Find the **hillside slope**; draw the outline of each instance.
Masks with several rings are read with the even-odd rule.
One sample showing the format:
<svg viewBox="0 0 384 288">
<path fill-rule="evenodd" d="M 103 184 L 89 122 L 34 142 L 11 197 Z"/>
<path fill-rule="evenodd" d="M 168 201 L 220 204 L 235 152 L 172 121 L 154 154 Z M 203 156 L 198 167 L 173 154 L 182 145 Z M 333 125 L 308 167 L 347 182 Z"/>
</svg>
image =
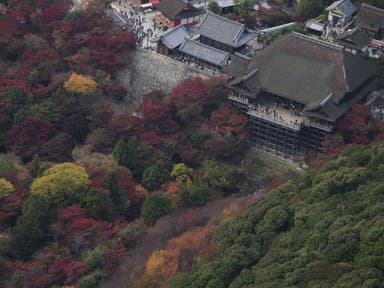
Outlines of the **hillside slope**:
<svg viewBox="0 0 384 288">
<path fill-rule="evenodd" d="M 354 148 L 334 157 L 317 172 L 308 172 L 285 184 L 254 205 L 248 213 L 225 224 L 216 232 L 217 254 L 210 262 L 196 265 L 191 274 L 180 274 L 169 280 L 165 287 L 213 288 L 228 287 L 233 288 L 290 287 L 383 287 L 384 267 L 384 143 L 362 148 Z"/>
</svg>

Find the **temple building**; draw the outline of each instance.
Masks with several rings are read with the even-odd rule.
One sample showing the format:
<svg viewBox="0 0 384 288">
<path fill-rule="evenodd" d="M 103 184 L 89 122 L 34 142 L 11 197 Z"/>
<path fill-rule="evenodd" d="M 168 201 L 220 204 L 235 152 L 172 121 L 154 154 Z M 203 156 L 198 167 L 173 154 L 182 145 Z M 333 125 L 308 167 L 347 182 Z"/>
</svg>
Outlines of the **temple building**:
<svg viewBox="0 0 384 288">
<path fill-rule="evenodd" d="M 158 40 L 157 52 L 158 52 L 167 56 L 174 54 L 186 38 L 190 36 L 186 28 L 182 25 L 178 25 L 178 26 L 169 29 L 160 35 L 157 40 Z"/>
<path fill-rule="evenodd" d="M 356 16 L 355 25 L 360 28 L 366 31 L 374 38 L 380 40 L 384 37 L 384 10 L 365 3 L 363 3 L 360 8 Z"/>
<path fill-rule="evenodd" d="M 192 26 L 197 24 L 200 20 L 201 15 L 205 12 L 201 9 L 196 8 L 188 2 L 181 0 L 161 0 L 159 4 L 154 6 L 162 13 L 156 20 L 164 24 L 169 28 L 174 27 L 180 24 L 186 26 Z"/>
<path fill-rule="evenodd" d="M 347 31 L 336 37 L 335 41 L 342 46 L 344 46 L 346 51 L 347 51 L 354 54 L 363 53 L 368 49 L 368 46 L 371 41 L 371 37 L 367 32 L 357 27 L 349 31 Z"/>
<path fill-rule="evenodd" d="M 208 12 L 202 19 L 196 28 L 196 34 L 200 34 L 200 42 L 218 49 L 231 53 L 237 52 L 243 50 L 248 42 L 255 38 L 257 36 L 256 32 L 248 30 L 245 25 L 240 23 L 215 14 L 210 12 Z"/>
<path fill-rule="evenodd" d="M 192 39 L 186 38 L 178 50 L 183 53 L 187 55 L 193 59 L 198 63 L 211 65 L 217 68 L 222 68 L 227 66 L 229 59 L 230 53 L 212 47 L 205 44 Z"/>
<path fill-rule="evenodd" d="M 353 19 L 354 14 L 356 14 L 357 10 L 357 9 L 352 3 L 350 0 L 338 0 L 334 2 L 331 5 L 325 9 L 328 11 L 328 21 L 334 25 L 338 26 L 343 27 L 352 21 Z"/>
<path fill-rule="evenodd" d="M 294 158 L 304 154 L 311 150 L 322 151 L 321 143 L 326 135 L 334 130 L 336 122 L 353 104 L 363 101 L 370 92 L 377 88 L 378 82 L 375 76 L 378 67 L 374 64 L 357 55 L 345 51 L 342 46 L 330 43 L 294 32 L 291 34 L 282 36 L 256 55 L 249 59 L 235 55 L 228 68 L 229 72 L 233 77 L 227 85 L 228 91 L 227 100 L 248 115 L 250 140 L 251 145 L 271 151 L 282 156 Z"/>
</svg>

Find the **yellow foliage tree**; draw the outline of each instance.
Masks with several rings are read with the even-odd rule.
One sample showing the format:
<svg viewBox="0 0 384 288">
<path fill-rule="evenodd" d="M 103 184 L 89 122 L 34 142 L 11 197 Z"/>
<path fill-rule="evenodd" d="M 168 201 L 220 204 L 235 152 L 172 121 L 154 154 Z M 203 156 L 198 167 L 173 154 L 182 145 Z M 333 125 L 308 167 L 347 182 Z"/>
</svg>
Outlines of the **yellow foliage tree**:
<svg viewBox="0 0 384 288">
<path fill-rule="evenodd" d="M 175 274 L 178 270 L 178 266 L 180 254 L 180 251 L 176 249 L 175 250 L 155 250 L 148 259 L 146 263 L 145 270 L 142 278 L 141 283 L 156 283 L 160 286 L 168 279 Z M 140 286 L 145 286 L 144 284 Z"/>
<path fill-rule="evenodd" d="M 68 162 L 66 163 L 57 164 L 46 170 L 41 177 L 38 178 L 33 181 L 31 187 L 31 193 L 44 195 L 55 201 L 60 201 L 69 197 L 78 192 L 85 190 L 90 182 L 89 177 L 85 169 L 78 165 Z"/>
<path fill-rule="evenodd" d="M 87 95 L 91 93 L 96 89 L 97 85 L 97 84 L 92 78 L 88 76 L 82 75 L 76 73 L 72 73 L 69 79 L 64 83 L 64 87 L 68 92 L 81 94 L 86 95 Z"/>
<path fill-rule="evenodd" d="M 145 274 L 153 276 L 160 272 L 160 268 L 163 266 L 164 262 L 164 250 L 155 250 L 151 255 L 147 261 L 146 263 L 145 270 Z"/>
<path fill-rule="evenodd" d="M 0 178 L 0 199 L 5 197 L 14 191 L 14 187 L 13 187 L 12 183 L 11 183 L 5 179 L 4 178 Z"/>
<path fill-rule="evenodd" d="M 203 227 L 196 227 L 189 230 L 185 232 L 181 235 L 172 239 L 168 240 L 168 249 L 172 249 L 189 250 L 195 253 L 198 253 L 205 249 L 209 248 L 209 244 L 214 228 L 211 226 L 205 226 Z"/>
<path fill-rule="evenodd" d="M 222 222 L 224 222 L 228 221 L 237 216 L 241 213 L 241 211 L 240 207 L 237 203 L 233 203 L 228 207 L 224 208 L 222 212 L 221 213 L 221 218 Z"/>
<path fill-rule="evenodd" d="M 183 183 L 187 183 L 187 184 L 191 183 L 191 179 L 189 175 L 189 174 L 194 170 L 183 163 L 178 163 L 173 165 L 173 168 L 171 172 L 171 176 L 175 178 L 176 182 Z"/>
</svg>

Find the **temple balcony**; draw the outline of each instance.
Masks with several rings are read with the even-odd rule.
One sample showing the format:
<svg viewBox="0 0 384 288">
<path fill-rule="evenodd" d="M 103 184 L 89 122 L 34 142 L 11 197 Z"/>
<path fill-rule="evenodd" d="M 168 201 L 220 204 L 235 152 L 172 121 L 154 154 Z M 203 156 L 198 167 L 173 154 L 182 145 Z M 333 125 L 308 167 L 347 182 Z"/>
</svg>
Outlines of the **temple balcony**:
<svg viewBox="0 0 384 288">
<path fill-rule="evenodd" d="M 289 128 L 297 131 L 301 130 L 304 123 L 305 118 L 301 116 L 293 114 L 293 111 L 290 111 L 279 106 L 273 108 L 273 109 L 263 105 L 257 104 L 259 105 L 249 105 L 248 115 L 266 120 L 275 124 Z"/>
</svg>

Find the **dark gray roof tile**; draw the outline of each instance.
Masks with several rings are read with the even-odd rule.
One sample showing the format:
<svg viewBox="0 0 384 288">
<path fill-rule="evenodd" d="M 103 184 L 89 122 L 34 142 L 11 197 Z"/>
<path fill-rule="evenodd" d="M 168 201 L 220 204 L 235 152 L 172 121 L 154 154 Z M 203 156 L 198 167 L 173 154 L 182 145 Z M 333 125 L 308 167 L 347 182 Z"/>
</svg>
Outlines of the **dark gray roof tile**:
<svg viewBox="0 0 384 288">
<path fill-rule="evenodd" d="M 337 107 L 330 109 L 333 119 L 338 115 L 331 111 L 346 102 L 350 102 L 350 97 L 360 91 L 365 84 L 373 79 L 377 69 L 376 65 L 358 56 L 343 51 L 343 47 L 296 33 L 281 37 L 252 58 L 245 72 L 231 83 L 235 86 L 242 85 L 250 91 L 256 93 L 261 90 L 265 91 L 302 104 L 308 109 L 317 109 L 325 98 L 332 94 L 331 100 L 327 102 L 327 107 Z"/>
<path fill-rule="evenodd" d="M 211 39 L 235 48 L 240 47 L 249 41 L 256 37 L 256 33 L 247 31 L 244 25 L 240 23 L 212 13 L 208 12 L 203 18 L 200 22 L 197 27 L 196 32 L 201 35 Z"/>
<path fill-rule="evenodd" d="M 365 3 L 363 3 L 358 12 L 356 18 L 356 26 L 372 31 L 379 31 L 380 29 L 384 29 L 384 9 L 381 9 Z"/>
<path fill-rule="evenodd" d="M 185 27 L 181 25 L 180 25 L 166 31 L 161 35 L 159 36 L 162 43 L 170 49 L 174 49 L 182 44 L 185 38 L 189 35 Z"/>
<path fill-rule="evenodd" d="M 201 10 L 196 8 L 190 4 L 182 0 L 161 0 L 155 7 L 164 15 L 170 19 L 172 20 L 177 19 L 181 19 L 198 15 L 200 15 L 204 12 Z"/>
<path fill-rule="evenodd" d="M 333 2 L 330 6 L 325 9 L 328 11 L 336 9 L 339 9 L 341 13 L 342 13 L 347 17 L 351 17 L 357 10 L 357 9 L 352 3 L 350 0 L 340 0 Z"/>
<path fill-rule="evenodd" d="M 212 64 L 216 66 L 222 67 L 227 65 L 229 57 L 229 53 L 212 47 L 196 41 L 187 38 L 179 48 L 180 51 L 186 54 L 197 58 Z"/>
<path fill-rule="evenodd" d="M 342 34 L 338 37 L 336 39 L 337 43 L 345 47 L 347 47 L 360 50 L 367 46 L 371 40 L 372 37 L 366 32 L 361 30 L 357 28 L 356 28 L 351 31 L 348 31 Z"/>
</svg>

